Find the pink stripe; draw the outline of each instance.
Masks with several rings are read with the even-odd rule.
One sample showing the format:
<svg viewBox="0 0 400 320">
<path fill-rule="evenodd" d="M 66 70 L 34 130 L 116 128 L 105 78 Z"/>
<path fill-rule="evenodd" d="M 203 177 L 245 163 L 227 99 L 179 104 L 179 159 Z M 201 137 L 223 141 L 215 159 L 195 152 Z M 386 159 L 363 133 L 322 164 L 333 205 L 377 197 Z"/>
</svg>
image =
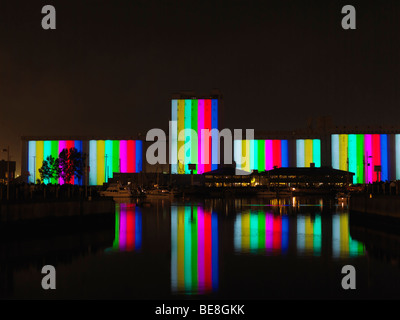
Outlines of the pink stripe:
<svg viewBox="0 0 400 320">
<path fill-rule="evenodd" d="M 59 142 L 58 153 L 60 154 L 62 150 L 67 148 L 67 141 L 61 140 Z M 59 179 L 59 185 L 64 184 L 64 179 L 60 178 Z"/>
<path fill-rule="evenodd" d="M 367 177 L 367 181 L 368 183 L 372 183 L 373 177 L 373 167 L 372 158 L 370 158 L 372 155 L 372 135 L 370 134 L 366 134 L 365 137 L 365 150 L 366 164 L 367 168 L 366 170 L 368 175 Z M 367 165 L 368 163 L 369 165 L 369 166 Z"/>
<path fill-rule="evenodd" d="M 204 172 L 204 165 L 202 159 L 203 154 L 204 150 L 204 143 L 202 137 L 201 130 L 204 129 L 204 124 L 205 126 L 204 119 L 204 111 L 205 113 L 204 106 L 204 100 L 199 98 L 198 103 L 198 133 L 197 131 L 198 137 L 198 174 L 200 174 Z"/>
<path fill-rule="evenodd" d="M 210 131 L 208 131 L 205 135 L 204 146 L 204 150 L 203 163 L 205 164 L 204 169 L 206 172 L 211 171 L 211 140 Z M 204 123 L 205 129 L 211 130 L 212 123 L 211 114 L 211 100 L 206 98 L 205 103 L 205 117 L 204 115 L 205 121 L 205 125 Z"/>
<path fill-rule="evenodd" d="M 271 250 L 273 246 L 273 214 L 266 214 L 266 225 L 265 230 L 266 230 L 265 234 L 266 240 L 266 248 L 267 250 Z"/>
<path fill-rule="evenodd" d="M 127 239 L 127 210 L 126 203 L 121 203 L 120 208 L 120 223 L 119 228 L 120 226 L 119 233 L 119 248 L 122 252 L 123 251 L 126 249 Z"/>
<path fill-rule="evenodd" d="M 204 291 L 205 285 L 205 261 L 204 256 L 205 252 L 204 247 L 204 215 L 202 207 L 198 207 L 198 261 L 198 287 L 200 292 Z"/>
<path fill-rule="evenodd" d="M 266 140 L 265 143 L 265 154 L 266 170 L 272 170 L 273 168 L 273 141 L 271 140 Z"/>
<path fill-rule="evenodd" d="M 121 168 L 121 173 L 126 173 L 127 171 L 127 141 L 125 140 L 120 140 L 120 151 L 119 149 L 120 154 Z"/>
</svg>

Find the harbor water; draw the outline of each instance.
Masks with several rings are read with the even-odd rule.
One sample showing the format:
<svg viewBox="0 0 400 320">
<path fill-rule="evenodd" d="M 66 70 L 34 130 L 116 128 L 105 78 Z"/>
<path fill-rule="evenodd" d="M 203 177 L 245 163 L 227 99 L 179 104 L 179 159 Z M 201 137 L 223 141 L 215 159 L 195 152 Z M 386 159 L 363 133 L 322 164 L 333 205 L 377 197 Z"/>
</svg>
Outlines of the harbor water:
<svg viewBox="0 0 400 320">
<path fill-rule="evenodd" d="M 115 213 L 100 224 L 94 221 L 78 228 L 54 226 L 27 233 L 17 231 L 12 234 L 1 235 L 0 295 L 4 299 L 209 299 L 400 299 L 399 232 L 377 230 L 353 223 L 346 203 L 339 203 L 334 199 L 304 197 L 276 199 L 259 198 L 235 199 L 183 199 L 128 200 L 115 202 Z M 53 265 L 56 270 L 56 290 L 43 290 L 41 283 L 44 276 L 41 272 L 43 265 Z M 343 266 L 354 266 L 356 289 L 344 290 L 341 280 L 347 275 L 342 272 Z"/>
</svg>

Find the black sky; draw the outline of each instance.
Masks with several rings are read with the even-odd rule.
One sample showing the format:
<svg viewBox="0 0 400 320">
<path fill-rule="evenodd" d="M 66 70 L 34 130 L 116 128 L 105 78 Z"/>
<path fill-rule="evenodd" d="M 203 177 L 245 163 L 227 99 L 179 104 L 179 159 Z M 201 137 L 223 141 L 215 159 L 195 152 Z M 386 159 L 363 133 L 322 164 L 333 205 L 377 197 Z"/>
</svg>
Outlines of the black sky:
<svg viewBox="0 0 400 320">
<path fill-rule="evenodd" d="M 0 0 L 0 148 L 10 145 L 12 158 L 20 162 L 20 135 L 117 135 L 143 133 L 152 128 L 167 128 L 170 112 L 170 98 L 172 93 L 187 90 L 205 94 L 218 87 L 224 95 L 225 113 L 225 125 L 230 128 L 280 129 L 303 128 L 310 117 L 330 115 L 337 125 L 396 125 L 400 116 L 399 74 L 400 70 L 400 1 L 307 1 L 281 0 L 273 4 L 268 1 L 173 1 L 117 1 L 70 1 L 6 1 Z M 348 4 L 355 6 L 357 13 L 357 30 L 343 30 L 341 26 L 341 8 Z M 43 30 L 41 26 L 41 9 L 46 3 L 56 7 L 57 30 Z"/>
</svg>

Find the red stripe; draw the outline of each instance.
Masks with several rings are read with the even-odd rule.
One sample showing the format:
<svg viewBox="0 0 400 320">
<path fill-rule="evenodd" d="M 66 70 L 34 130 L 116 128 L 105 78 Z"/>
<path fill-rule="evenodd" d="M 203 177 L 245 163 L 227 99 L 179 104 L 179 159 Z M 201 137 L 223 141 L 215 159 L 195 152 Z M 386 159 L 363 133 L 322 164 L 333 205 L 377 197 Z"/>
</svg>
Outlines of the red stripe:
<svg viewBox="0 0 400 320">
<path fill-rule="evenodd" d="M 128 140 L 127 143 L 127 172 L 130 173 L 134 173 L 135 171 L 135 141 L 133 140 Z"/>
<path fill-rule="evenodd" d="M 73 141 L 70 140 L 66 141 L 66 146 L 67 150 L 68 150 L 75 147 L 75 142 L 76 141 L 72 140 Z M 74 185 L 74 175 L 69 182 L 70 184 Z"/>
<path fill-rule="evenodd" d="M 279 216 L 274 216 L 273 221 L 273 243 L 272 243 L 274 251 L 275 250 L 279 250 L 281 247 L 281 242 L 282 224 L 281 217 Z"/>
<path fill-rule="evenodd" d="M 126 246 L 128 251 L 132 251 L 134 248 L 134 242 L 135 236 L 134 238 L 135 228 L 135 214 L 133 206 L 133 204 L 127 204 L 127 209 L 126 228 Z"/>
<path fill-rule="evenodd" d="M 211 101 L 210 99 L 206 99 L 205 101 L 204 99 L 205 109 L 205 113 L 204 117 L 205 125 L 205 129 L 211 130 L 212 123 L 211 114 L 212 114 L 211 109 Z M 205 168 L 204 171 L 206 172 L 211 171 L 211 155 L 212 151 L 211 140 L 211 134 L 208 138 L 208 164 L 205 164 Z"/>
<path fill-rule="evenodd" d="M 211 213 L 209 212 L 204 212 L 204 252 L 205 274 L 205 290 L 208 291 L 212 289 L 212 249 L 211 245 L 212 245 L 211 239 L 212 235 L 211 224 Z"/>
<path fill-rule="evenodd" d="M 281 141 L 279 140 L 274 140 L 272 141 L 273 149 L 273 166 L 281 167 L 282 166 L 281 147 Z"/>
<path fill-rule="evenodd" d="M 372 162 L 374 167 L 372 168 L 373 172 L 373 177 L 374 177 L 373 181 L 378 181 L 378 172 L 375 172 L 375 166 L 380 166 L 381 164 L 381 160 L 380 141 L 380 135 L 378 134 L 372 134 Z"/>
<path fill-rule="evenodd" d="M 75 146 L 75 141 L 73 140 L 71 141 L 66 141 L 66 145 L 67 149 L 74 148 Z"/>
</svg>

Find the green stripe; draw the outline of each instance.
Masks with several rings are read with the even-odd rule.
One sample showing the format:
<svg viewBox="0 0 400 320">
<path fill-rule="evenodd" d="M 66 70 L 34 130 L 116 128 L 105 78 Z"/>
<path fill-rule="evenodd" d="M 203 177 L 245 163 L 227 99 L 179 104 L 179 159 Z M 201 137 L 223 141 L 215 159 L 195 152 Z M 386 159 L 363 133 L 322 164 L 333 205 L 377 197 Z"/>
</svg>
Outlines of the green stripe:
<svg viewBox="0 0 400 320">
<path fill-rule="evenodd" d="M 113 160 L 113 153 L 112 148 L 113 150 L 113 144 L 112 140 L 106 140 L 105 143 L 105 154 L 106 156 L 104 161 L 105 171 L 105 182 L 108 182 L 108 179 L 112 178 Z"/>
<path fill-rule="evenodd" d="M 357 183 L 364 183 L 364 174 L 365 170 L 364 165 L 364 135 L 362 134 L 358 134 L 356 135 L 357 143 Z"/>
<path fill-rule="evenodd" d="M 59 142 L 57 141 L 51 141 L 51 154 L 54 159 L 60 158 L 59 157 L 59 149 L 58 151 Z M 58 184 L 58 181 L 56 179 L 52 179 L 51 183 L 54 184 Z"/>
<path fill-rule="evenodd" d="M 313 229 L 313 241 L 314 253 L 315 255 L 319 255 L 321 252 L 321 244 L 322 236 L 321 221 L 321 217 L 320 215 L 316 215 L 315 217 Z"/>
<path fill-rule="evenodd" d="M 195 131 L 199 136 L 198 127 L 198 100 L 196 99 L 192 99 L 191 102 L 191 129 Z M 191 145 L 192 143 L 191 152 L 191 163 L 196 163 L 197 165 L 198 159 L 198 135 L 197 137 L 193 136 L 192 138 Z M 194 170 L 194 174 L 197 174 L 197 167 L 196 165 L 196 170 Z"/>
<path fill-rule="evenodd" d="M 113 169 L 112 172 L 120 172 L 120 155 L 119 144 L 119 140 L 113 140 L 112 147 L 113 160 L 112 165 Z"/>
<path fill-rule="evenodd" d="M 348 154 L 349 168 L 349 172 L 351 172 L 355 174 L 353 177 L 353 183 L 357 183 L 357 138 L 355 134 L 349 134 L 348 139 Z"/>
<path fill-rule="evenodd" d="M 315 167 L 321 167 L 321 141 L 318 139 L 314 139 L 313 142 L 313 161 L 315 165 Z"/>
<path fill-rule="evenodd" d="M 120 206 L 119 203 L 115 203 L 115 235 L 113 245 L 113 249 L 118 250 L 119 246 L 119 210 Z"/>
<path fill-rule="evenodd" d="M 191 244 L 192 248 L 191 252 L 192 256 L 191 255 L 192 271 L 192 291 L 196 291 L 198 287 L 197 278 L 198 277 L 197 272 L 197 230 L 198 226 L 197 221 L 197 208 L 198 207 L 194 206 L 192 207 L 193 213 L 193 220 L 191 226 L 191 232 L 192 240 Z"/>
<path fill-rule="evenodd" d="M 265 249 L 265 213 L 261 211 L 258 211 L 258 249 Z"/>
<path fill-rule="evenodd" d="M 258 168 L 259 172 L 267 170 L 265 168 L 265 140 L 257 140 L 258 146 Z"/>
<path fill-rule="evenodd" d="M 249 234 L 250 238 L 250 250 L 253 251 L 257 250 L 258 240 L 258 216 L 254 213 L 256 212 L 251 211 L 250 214 L 250 230 Z"/>
<path fill-rule="evenodd" d="M 185 290 L 190 292 L 192 288 L 191 263 L 191 230 L 190 223 L 191 207 L 187 206 L 185 206 L 184 227 L 184 278 Z"/>
</svg>

